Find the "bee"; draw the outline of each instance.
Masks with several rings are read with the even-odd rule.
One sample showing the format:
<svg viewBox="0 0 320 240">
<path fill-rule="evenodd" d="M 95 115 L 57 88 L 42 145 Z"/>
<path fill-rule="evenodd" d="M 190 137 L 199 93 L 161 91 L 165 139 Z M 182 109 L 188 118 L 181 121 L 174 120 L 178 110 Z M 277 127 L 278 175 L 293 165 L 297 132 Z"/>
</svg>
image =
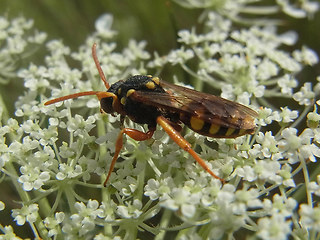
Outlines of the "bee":
<svg viewBox="0 0 320 240">
<path fill-rule="evenodd" d="M 101 111 L 110 114 L 120 114 L 121 128 L 115 144 L 115 151 L 104 185 L 106 186 L 114 167 L 123 146 L 123 135 L 126 135 L 137 141 L 144 141 L 153 137 L 157 125 L 160 125 L 164 130 L 176 144 L 191 155 L 200 165 L 200 166 L 212 176 L 223 182 L 225 181 L 212 172 L 204 160 L 191 148 L 191 144 L 180 134 L 182 123 L 195 132 L 205 136 L 216 138 L 235 138 L 247 134 L 253 134 L 256 128 L 255 121 L 257 114 L 254 110 L 235 102 L 216 96 L 204 93 L 184 87 L 168 83 L 150 75 L 138 75 L 132 76 L 127 79 L 116 82 L 110 86 L 105 77 L 97 57 L 96 50 L 96 44 L 92 45 L 92 55 L 101 79 L 106 87 L 107 91 L 89 91 L 72 94 L 47 101 L 44 105 L 48 105 L 69 99 L 90 95 L 96 95 L 100 102 Z M 135 129 L 123 127 L 125 117 L 127 117 L 137 124 L 145 124 L 149 127 L 147 132 L 143 132 Z"/>
</svg>

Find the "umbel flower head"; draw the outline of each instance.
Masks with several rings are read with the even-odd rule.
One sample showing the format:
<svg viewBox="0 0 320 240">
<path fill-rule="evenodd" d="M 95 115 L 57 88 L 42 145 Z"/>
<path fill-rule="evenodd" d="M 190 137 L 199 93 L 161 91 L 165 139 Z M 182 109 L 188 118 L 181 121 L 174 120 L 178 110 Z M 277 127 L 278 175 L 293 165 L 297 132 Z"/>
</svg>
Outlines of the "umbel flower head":
<svg viewBox="0 0 320 240">
<path fill-rule="evenodd" d="M 3 124 L 0 128 L 0 163 L 4 181 L 12 182 L 19 195 L 21 206 L 12 209 L 11 218 L 19 225 L 28 224 L 37 238 L 98 239 L 131 239 L 155 236 L 160 238 L 173 237 L 184 239 L 211 239 L 236 238 L 243 233 L 252 238 L 271 239 L 281 239 L 320 234 L 319 204 L 315 200 L 320 194 L 320 177 L 312 171 L 320 157 L 320 115 L 319 110 L 320 76 L 313 82 L 300 83 L 298 76 L 305 67 L 318 64 L 318 58 L 314 51 L 304 46 L 292 52 L 283 51 L 284 46 L 293 45 L 297 36 L 291 32 L 279 35 L 275 26 L 253 26 L 237 29 L 233 25 L 235 10 L 230 2 L 224 9 L 233 9 L 231 13 L 207 11 L 202 15 L 203 29 L 192 28 L 178 31 L 179 49 L 173 49 L 163 56 L 158 53 L 151 54 L 145 49 L 147 42 L 130 40 L 127 47 L 121 50 L 113 39 L 117 32 L 112 29 L 113 17 L 108 14 L 99 18 L 96 23 L 96 30 L 75 52 L 58 40 L 47 41 L 45 45 L 48 52 L 42 65 L 30 63 L 28 67 L 17 72 L 17 76 L 24 81 L 25 92 L 15 103 L 15 116 L 8 117 L 2 103 L 0 115 Z M 91 56 L 91 47 L 94 42 L 98 45 L 97 54 L 103 70 L 110 84 L 137 74 L 148 74 L 159 75 L 164 68 L 173 69 L 178 73 L 165 79 L 185 86 L 179 73 L 188 75 L 194 88 L 201 91 L 213 88 L 221 91 L 221 96 L 248 106 L 258 112 L 257 129 L 254 134 L 231 139 L 212 139 L 187 130 L 183 135 L 215 174 L 225 179 L 225 184 L 209 175 L 184 150 L 179 148 L 158 126 L 151 140 L 138 142 L 126 136 L 120 157 L 105 189 L 102 184 L 115 151 L 115 143 L 121 127 L 119 116 L 99 114 L 99 101 L 94 98 L 84 97 L 47 106 L 42 105 L 46 100 L 82 91 L 102 91 L 104 87 Z M 14 237 L 18 239 L 11 226 L 1 226 L 3 238 Z M 125 126 L 146 132 L 147 127 L 125 120 Z M 194 8 L 195 1 L 186 1 L 184 5 Z M 7 29 L 16 24 L 8 22 Z M 291 104 L 282 105 L 284 99 Z M 282 2 L 288 9 L 289 3 Z"/>
</svg>

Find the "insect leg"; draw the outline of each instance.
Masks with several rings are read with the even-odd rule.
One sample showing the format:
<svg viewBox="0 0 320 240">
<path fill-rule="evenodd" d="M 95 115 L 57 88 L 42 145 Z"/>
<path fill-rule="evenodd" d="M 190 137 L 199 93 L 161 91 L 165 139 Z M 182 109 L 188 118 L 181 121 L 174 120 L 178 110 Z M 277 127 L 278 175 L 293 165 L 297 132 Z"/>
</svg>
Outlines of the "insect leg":
<svg viewBox="0 0 320 240">
<path fill-rule="evenodd" d="M 127 128 L 123 128 L 120 132 L 117 138 L 115 148 L 116 146 L 115 151 L 109 170 L 107 177 L 104 183 L 104 185 L 105 187 L 107 183 L 114 168 L 114 166 L 118 158 L 118 156 L 123 146 L 123 135 L 125 134 L 137 141 L 143 141 L 151 138 L 152 137 L 155 130 L 155 128 L 149 128 L 149 131 L 145 133 L 141 131 L 135 129 Z"/>
<path fill-rule="evenodd" d="M 199 157 L 199 155 L 191 148 L 191 144 L 181 136 L 181 134 L 177 131 L 174 128 L 168 120 L 162 116 L 157 117 L 157 123 L 161 126 L 170 137 L 172 140 L 176 142 L 179 146 L 180 147 L 186 151 L 199 163 L 201 167 L 209 173 L 213 177 L 218 179 L 223 183 L 226 181 L 213 173 L 203 159 Z"/>
</svg>

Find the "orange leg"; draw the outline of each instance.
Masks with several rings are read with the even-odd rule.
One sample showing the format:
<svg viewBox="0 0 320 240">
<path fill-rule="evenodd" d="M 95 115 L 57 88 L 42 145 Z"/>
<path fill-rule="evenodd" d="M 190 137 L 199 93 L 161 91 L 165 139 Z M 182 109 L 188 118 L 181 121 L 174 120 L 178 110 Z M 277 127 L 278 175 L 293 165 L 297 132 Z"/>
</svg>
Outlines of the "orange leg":
<svg viewBox="0 0 320 240">
<path fill-rule="evenodd" d="M 135 129 L 127 128 L 123 128 L 120 132 L 117 138 L 115 147 L 116 146 L 114 155 L 111 163 L 107 177 L 104 183 L 104 185 L 105 187 L 107 183 L 114 168 L 114 166 L 118 158 L 118 156 L 123 146 L 123 134 L 125 134 L 137 141 L 143 141 L 151 138 L 152 137 L 155 130 L 155 128 L 148 129 L 150 130 L 146 133 L 140 131 Z"/>
<path fill-rule="evenodd" d="M 176 142 L 179 146 L 180 147 L 186 151 L 200 164 L 202 168 L 208 172 L 213 177 L 218 179 L 223 183 L 226 181 L 213 173 L 203 159 L 201 159 L 195 151 L 191 148 L 191 144 L 181 136 L 181 134 L 174 129 L 174 128 L 167 119 L 160 115 L 157 119 L 157 123 L 161 126 L 170 137 L 172 140 Z"/>
</svg>

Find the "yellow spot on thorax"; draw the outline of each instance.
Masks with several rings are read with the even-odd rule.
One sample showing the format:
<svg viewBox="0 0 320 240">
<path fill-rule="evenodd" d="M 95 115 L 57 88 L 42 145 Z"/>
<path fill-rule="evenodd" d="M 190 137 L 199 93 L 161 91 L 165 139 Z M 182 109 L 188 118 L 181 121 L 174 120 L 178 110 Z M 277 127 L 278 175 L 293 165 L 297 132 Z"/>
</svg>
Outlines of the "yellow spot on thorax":
<svg viewBox="0 0 320 240">
<path fill-rule="evenodd" d="M 127 98 L 123 97 L 120 99 L 120 103 L 123 105 L 125 105 L 126 101 L 126 99 Z"/>
<path fill-rule="evenodd" d="M 160 79 L 157 77 L 153 77 L 152 79 L 158 86 L 160 83 Z"/>
<path fill-rule="evenodd" d="M 133 93 L 135 92 L 135 89 L 129 89 L 127 92 L 126 96 L 128 97 Z"/>
<path fill-rule="evenodd" d="M 154 82 L 152 81 L 148 81 L 150 82 L 147 82 L 145 86 L 149 89 L 155 89 L 156 86 Z"/>
</svg>

